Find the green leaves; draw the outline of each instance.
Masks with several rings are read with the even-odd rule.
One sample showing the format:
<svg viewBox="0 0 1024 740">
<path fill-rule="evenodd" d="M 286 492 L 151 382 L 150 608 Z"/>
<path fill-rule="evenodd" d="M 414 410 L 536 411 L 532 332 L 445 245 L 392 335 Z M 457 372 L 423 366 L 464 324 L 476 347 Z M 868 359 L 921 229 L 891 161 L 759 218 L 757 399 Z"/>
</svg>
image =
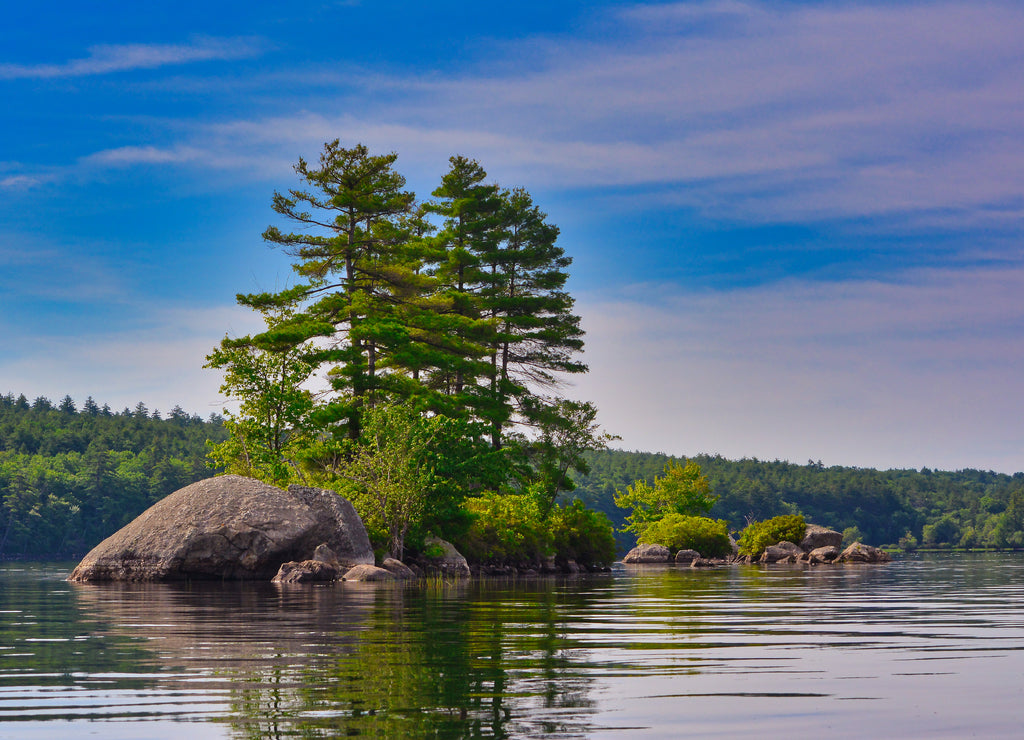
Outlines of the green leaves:
<svg viewBox="0 0 1024 740">
<path fill-rule="evenodd" d="M 707 478 L 702 475 L 700 466 L 690 460 L 683 465 L 671 460 L 665 466 L 663 477 L 655 477 L 653 486 L 641 479 L 628 486 L 625 493 L 617 492 L 613 500 L 621 508 L 631 508 L 632 512 L 627 518 L 627 526 L 623 529 L 642 537 L 649 526 L 671 513 L 683 515 L 693 515 L 707 513 L 719 497 L 712 494 Z"/>
<path fill-rule="evenodd" d="M 785 541 L 800 544 L 806 532 L 806 524 L 803 515 L 781 515 L 764 521 L 751 523 L 741 533 L 738 543 L 740 553 L 757 559 L 767 547 Z"/>
</svg>

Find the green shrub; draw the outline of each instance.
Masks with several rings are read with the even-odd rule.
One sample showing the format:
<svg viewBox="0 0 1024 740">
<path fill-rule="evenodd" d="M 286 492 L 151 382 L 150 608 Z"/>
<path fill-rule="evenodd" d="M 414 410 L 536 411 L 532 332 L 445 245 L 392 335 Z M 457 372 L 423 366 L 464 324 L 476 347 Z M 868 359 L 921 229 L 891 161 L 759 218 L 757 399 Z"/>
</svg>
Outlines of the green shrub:
<svg viewBox="0 0 1024 740">
<path fill-rule="evenodd" d="M 602 567 L 610 565 L 615 559 L 617 548 L 612 525 L 605 514 L 586 508 L 582 501 L 576 499 L 570 504 L 553 509 L 548 519 L 550 541 L 555 551 L 556 559 L 561 563 L 572 560 L 584 567 Z"/>
<path fill-rule="evenodd" d="M 540 499 L 532 494 L 501 494 L 489 492 L 479 497 L 468 499 L 464 504 L 472 519 L 468 531 L 456 544 L 469 562 L 503 566 L 534 567 L 553 555 L 560 564 L 572 559 L 584 567 L 603 567 L 614 561 L 617 549 L 612 526 L 605 514 L 588 509 L 578 499 L 567 505 L 554 507 L 546 519 L 542 517 Z"/>
<path fill-rule="evenodd" d="M 728 531 L 728 523 L 724 520 L 716 520 L 699 516 L 688 516 L 673 512 L 669 512 L 661 519 L 646 526 L 638 540 L 641 544 L 661 544 L 673 551 L 684 549 L 695 550 L 705 557 L 721 557 L 731 552 L 731 546 Z"/>
<path fill-rule="evenodd" d="M 805 535 L 806 529 L 806 523 L 802 515 L 782 515 L 763 521 L 750 524 L 743 531 L 738 541 L 740 553 L 755 558 L 759 557 L 768 546 L 776 544 L 781 541 L 787 541 L 799 544 Z"/>
<path fill-rule="evenodd" d="M 502 494 L 488 492 L 481 496 L 465 500 L 465 506 L 472 518 L 468 531 L 459 542 L 459 550 L 470 562 L 497 565 L 520 565 L 537 563 L 554 552 L 550 550 L 547 529 L 542 521 L 536 497 L 523 494 Z"/>
</svg>

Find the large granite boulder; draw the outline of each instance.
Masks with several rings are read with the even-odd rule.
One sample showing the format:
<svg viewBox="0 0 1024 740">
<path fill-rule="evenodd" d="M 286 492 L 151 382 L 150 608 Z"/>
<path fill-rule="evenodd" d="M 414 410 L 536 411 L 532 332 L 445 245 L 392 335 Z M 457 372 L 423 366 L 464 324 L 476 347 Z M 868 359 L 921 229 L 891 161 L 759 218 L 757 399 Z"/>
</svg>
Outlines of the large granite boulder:
<svg viewBox="0 0 1024 740">
<path fill-rule="evenodd" d="M 670 552 L 669 548 L 658 544 L 642 544 L 635 547 L 627 553 L 622 562 L 628 564 L 667 563 L 670 559 Z"/>
<path fill-rule="evenodd" d="M 816 524 L 807 524 L 805 535 L 800 544 L 804 552 L 810 552 L 819 548 L 826 547 L 841 547 L 843 535 L 841 533 Z"/>
<path fill-rule="evenodd" d="M 891 561 L 891 556 L 883 550 L 857 542 L 847 547 L 838 557 L 836 562 L 857 563 L 868 563 L 872 564 L 885 563 Z"/>
<path fill-rule="evenodd" d="M 334 492 L 298 486 L 284 490 L 251 478 L 229 475 L 199 481 L 169 495 L 89 552 L 68 578 L 73 581 L 167 581 L 193 579 L 271 579 L 285 562 L 311 560 L 319 545 L 326 545 L 340 565 L 347 567 L 375 561 L 366 530 L 350 502 Z"/>
</svg>

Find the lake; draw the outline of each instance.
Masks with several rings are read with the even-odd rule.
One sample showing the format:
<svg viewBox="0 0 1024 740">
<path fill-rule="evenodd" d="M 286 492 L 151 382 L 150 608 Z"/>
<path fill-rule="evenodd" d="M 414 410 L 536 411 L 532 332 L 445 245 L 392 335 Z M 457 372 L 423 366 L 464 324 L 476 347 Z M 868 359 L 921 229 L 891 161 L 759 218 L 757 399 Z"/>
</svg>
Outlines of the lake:
<svg viewBox="0 0 1024 740">
<path fill-rule="evenodd" d="M 712 570 L 649 566 L 578 578 L 276 587 L 269 584 L 109 585 L 70 584 L 63 580 L 73 564 L 0 563 L 0 738 L 305 738 L 346 736 L 384 738 L 827 737 L 1017 738 L 1024 732 L 1024 556 L 1017 554 L 910 555 L 883 566 L 733 566 Z"/>
</svg>

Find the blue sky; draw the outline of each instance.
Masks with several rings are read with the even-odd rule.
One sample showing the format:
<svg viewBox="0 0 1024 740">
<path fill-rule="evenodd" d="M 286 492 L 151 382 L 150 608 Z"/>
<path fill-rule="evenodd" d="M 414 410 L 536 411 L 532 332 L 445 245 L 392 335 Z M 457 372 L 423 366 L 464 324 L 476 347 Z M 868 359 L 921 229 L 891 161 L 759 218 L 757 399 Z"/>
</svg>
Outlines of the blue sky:
<svg viewBox="0 0 1024 740">
<path fill-rule="evenodd" d="M 561 243 L 575 259 L 571 287 L 588 333 L 588 374 L 565 393 L 597 402 L 605 425 L 628 448 L 866 466 L 1024 470 L 1024 251 L 1024 8 L 1015 3 L 725 2 L 414 3 L 410 2 L 180 3 L 159 11 L 132 3 L 51 3 L 45 16 L 26 4 L 6 8 L 0 39 L 0 391 L 73 398 L 167 410 L 176 403 L 204 415 L 223 407 L 216 375 L 200 366 L 221 335 L 255 330 L 254 318 L 234 305 L 235 293 L 281 287 L 291 280 L 287 260 L 261 242 L 272 193 L 296 184 L 292 165 L 333 138 L 399 154 L 398 168 L 421 197 L 429 193 L 455 153 L 476 158 L 502 186 L 525 186 L 562 231 Z"/>
</svg>

